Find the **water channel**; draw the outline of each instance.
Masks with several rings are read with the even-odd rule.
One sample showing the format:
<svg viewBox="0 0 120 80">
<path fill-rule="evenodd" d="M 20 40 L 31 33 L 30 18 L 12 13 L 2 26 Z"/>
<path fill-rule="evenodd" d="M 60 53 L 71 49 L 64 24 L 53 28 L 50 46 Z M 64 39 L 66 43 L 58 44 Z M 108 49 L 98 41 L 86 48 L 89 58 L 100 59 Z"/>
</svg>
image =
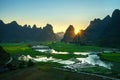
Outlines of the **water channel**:
<svg viewBox="0 0 120 80">
<path fill-rule="evenodd" d="M 55 62 L 66 65 L 64 67 L 70 68 L 73 69 L 82 68 L 95 67 L 96 65 L 101 66 L 106 68 L 111 69 L 111 67 L 114 65 L 110 62 L 108 62 L 100 60 L 100 58 L 97 54 L 97 52 L 73 52 L 73 54 L 78 55 L 89 55 L 85 58 L 80 58 L 82 57 L 78 58 L 80 57 L 74 58 L 70 58 L 72 59 L 65 60 L 54 58 L 51 56 L 52 57 L 40 56 L 32 57 L 29 55 L 25 56 L 23 55 L 19 57 L 19 61 L 20 60 L 22 59 L 27 60 L 31 59 L 37 62 L 49 62 L 47 61 L 51 62 Z M 33 48 L 36 52 L 37 51 L 45 53 L 56 54 L 60 54 L 62 55 L 67 54 L 71 54 L 68 52 L 63 52 L 57 51 L 53 49 L 51 49 L 47 46 L 39 45 L 35 46 L 32 46 L 32 50 Z"/>
</svg>

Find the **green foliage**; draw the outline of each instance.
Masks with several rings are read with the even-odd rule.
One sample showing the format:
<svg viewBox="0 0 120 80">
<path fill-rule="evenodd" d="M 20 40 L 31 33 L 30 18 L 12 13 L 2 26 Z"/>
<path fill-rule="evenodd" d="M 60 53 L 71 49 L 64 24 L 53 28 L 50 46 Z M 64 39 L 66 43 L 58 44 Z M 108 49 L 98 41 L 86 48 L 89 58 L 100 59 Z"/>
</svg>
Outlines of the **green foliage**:
<svg viewBox="0 0 120 80">
<path fill-rule="evenodd" d="M 29 55 L 34 56 L 39 55 L 39 52 L 32 50 L 29 46 L 28 48 L 28 44 L 21 44 L 17 43 L 19 44 L 13 43 L 8 43 L 6 44 L 1 44 L 2 47 L 3 45 L 4 50 L 9 53 L 10 53 L 11 56 L 18 55 Z"/>
<path fill-rule="evenodd" d="M 43 44 L 46 44 L 44 45 L 50 46 L 50 47 L 59 51 L 66 51 L 70 52 L 70 54 L 57 54 L 43 53 L 35 51 L 28 46 L 28 44 L 12 44 L 14 43 L 10 44 L 11 43 L 7 44 L 0 44 L 8 53 L 10 53 L 11 56 L 14 56 L 19 54 L 22 55 L 22 54 L 24 55 L 28 55 L 33 56 L 33 57 L 37 55 L 38 56 L 43 56 L 52 57 L 54 58 L 68 60 L 66 59 L 81 57 L 88 57 L 83 55 L 78 55 L 72 54 L 73 52 L 92 51 L 97 51 L 102 49 L 102 48 L 94 46 L 83 46 L 72 44 L 68 44 L 59 42 L 55 43 L 48 42 Z M 41 72 L 40 71 L 46 72 L 45 75 L 45 76 L 48 75 L 54 75 L 52 76 L 56 75 L 57 77 L 58 73 L 58 70 L 53 69 L 53 67 L 60 67 L 64 65 L 58 63 L 52 62 L 42 62 L 36 63 L 34 64 L 31 60 L 27 62 L 15 60 L 13 60 L 11 64 L 8 65 L 8 66 L 11 70 L 15 70 L 13 69 L 19 70 L 20 68 L 24 68 L 18 72 L 18 73 L 22 71 L 23 70 L 27 71 L 25 72 L 30 72 L 30 69 L 32 74 L 33 72 L 33 70 L 28 68 L 30 67 L 28 66 L 33 66 L 29 68 L 33 68 L 32 67 L 35 69 L 34 74 L 38 75 L 39 71 L 41 75 Z M 111 71 L 105 68 L 99 67 L 97 65 L 97 67 L 81 69 L 81 71 L 93 73 L 102 74 L 111 74 Z M 118 61 L 120 61 L 120 54 L 114 53 L 110 53 L 112 54 L 103 54 L 99 55 L 101 56 L 107 60 Z M 69 77 L 67 76 L 65 71 L 61 71 L 62 75 L 63 73 L 64 79 L 62 80 L 65 80 Z M 75 76 L 77 74 L 76 72 Z M 60 77 L 62 76 L 60 75 L 59 75 Z M 83 77 L 83 76 L 84 75 L 80 76 Z M 35 73 L 38 72 L 37 74 Z M 69 73 L 71 73 L 70 71 Z M 59 79 L 61 80 L 61 78 Z M 48 73 L 49 72 L 51 73 Z M 36 76 L 35 77 L 36 79 Z"/>
<path fill-rule="evenodd" d="M 82 71 L 90 73 L 95 73 L 104 75 L 113 73 L 111 72 L 112 71 L 108 69 L 103 67 L 97 66 L 96 67 L 84 68 L 83 68 L 79 71 Z"/>
<path fill-rule="evenodd" d="M 53 49 L 57 50 L 58 51 L 72 52 L 81 52 L 94 51 L 99 51 L 103 50 L 103 48 L 95 46 L 84 46 L 78 45 L 67 43 L 59 42 L 55 42 L 57 43 L 49 43 L 47 44 L 46 42 L 46 45 Z"/>
<path fill-rule="evenodd" d="M 101 56 L 100 57 L 105 60 L 116 62 L 120 62 L 120 53 L 103 53 L 99 55 Z"/>
<path fill-rule="evenodd" d="M 11 56 L 20 55 L 29 55 L 34 57 L 37 56 L 44 56 L 56 58 L 66 60 L 67 59 L 81 57 L 88 57 L 84 55 L 78 55 L 72 54 L 72 52 L 69 54 L 55 54 L 45 53 L 39 52 L 34 50 L 29 47 L 28 48 L 28 44 L 19 44 L 13 43 L 11 44 L 1 44 L 5 50 L 6 52 L 10 53 Z M 51 44 L 50 42 L 48 43 L 46 44 L 48 44 L 52 45 Z M 72 46 L 74 44 L 68 44 Z M 67 45 L 65 44 L 61 46 Z M 58 43 L 56 46 L 59 45 Z M 62 44 L 64 43 L 59 43 Z M 74 47 L 76 46 L 75 44 Z"/>
</svg>

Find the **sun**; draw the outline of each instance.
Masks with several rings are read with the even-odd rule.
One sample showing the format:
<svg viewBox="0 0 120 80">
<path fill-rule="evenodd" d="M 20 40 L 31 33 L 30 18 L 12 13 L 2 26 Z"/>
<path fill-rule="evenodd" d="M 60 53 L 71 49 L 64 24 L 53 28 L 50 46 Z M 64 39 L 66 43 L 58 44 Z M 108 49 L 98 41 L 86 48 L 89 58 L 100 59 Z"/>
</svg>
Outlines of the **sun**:
<svg viewBox="0 0 120 80">
<path fill-rule="evenodd" d="M 78 34 L 79 30 L 80 29 L 76 29 L 75 32 L 75 34 Z"/>
</svg>

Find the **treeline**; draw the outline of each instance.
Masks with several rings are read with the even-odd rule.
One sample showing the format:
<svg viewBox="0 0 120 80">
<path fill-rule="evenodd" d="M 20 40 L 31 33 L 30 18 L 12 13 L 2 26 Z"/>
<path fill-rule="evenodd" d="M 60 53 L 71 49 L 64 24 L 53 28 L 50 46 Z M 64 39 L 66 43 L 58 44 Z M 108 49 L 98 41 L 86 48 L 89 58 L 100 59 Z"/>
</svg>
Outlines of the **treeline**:
<svg viewBox="0 0 120 80">
<path fill-rule="evenodd" d="M 117 10 L 113 10 L 115 11 L 113 12 L 111 17 L 108 15 L 103 19 L 102 20 L 98 18 L 99 19 L 93 19 L 95 20 L 91 21 L 89 26 L 84 30 L 80 30 L 78 34 L 76 35 L 75 36 L 74 29 L 74 28 L 71 24 L 69 27 L 66 31 L 66 32 L 63 39 L 62 40 L 62 41 L 67 42 L 74 43 L 82 45 L 96 45 L 108 47 L 120 47 L 120 11 L 119 9 L 115 9 Z"/>
</svg>

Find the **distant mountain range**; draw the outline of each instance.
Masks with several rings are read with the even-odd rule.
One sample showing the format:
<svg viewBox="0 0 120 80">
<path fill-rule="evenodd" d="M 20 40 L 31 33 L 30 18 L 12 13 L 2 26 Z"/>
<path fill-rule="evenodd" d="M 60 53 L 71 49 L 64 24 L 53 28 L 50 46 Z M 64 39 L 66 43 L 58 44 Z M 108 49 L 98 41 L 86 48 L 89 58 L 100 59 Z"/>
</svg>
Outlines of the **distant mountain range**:
<svg viewBox="0 0 120 80">
<path fill-rule="evenodd" d="M 47 24 L 45 27 L 41 28 L 41 27 L 39 28 L 35 25 L 32 27 L 28 25 L 20 26 L 22 25 L 17 24 L 16 20 L 10 23 L 6 24 L 1 20 L 0 21 L 0 42 L 15 42 L 38 41 L 54 41 L 62 39 L 62 41 L 66 42 L 70 42 L 83 45 L 95 45 L 113 47 L 120 47 L 120 11 L 119 9 L 115 9 L 117 10 L 114 10 L 111 17 L 108 15 L 103 19 L 102 20 L 98 18 L 99 19 L 94 19 L 94 20 L 90 22 L 89 26 L 84 30 L 80 30 L 80 32 L 76 35 L 75 36 L 74 27 L 71 25 L 69 26 L 65 33 L 59 33 L 55 34 L 53 30 L 53 28 L 51 24 Z M 63 36 L 64 34 L 64 38 Z"/>
<path fill-rule="evenodd" d="M 59 32 L 57 33 L 56 34 L 57 40 L 60 41 L 61 41 L 62 38 L 63 40 L 64 32 Z"/>
<path fill-rule="evenodd" d="M 35 25 L 34 24 L 32 28 L 30 25 L 26 25 L 22 26 L 18 24 L 17 23 L 16 21 L 10 22 L 12 23 L 5 24 L 1 19 L 0 21 L 0 42 L 19 42 L 34 41 L 55 41 L 60 39 L 62 37 L 60 36 L 59 38 L 59 35 L 55 34 L 53 30 L 53 28 L 51 24 L 47 24 L 45 27 L 41 28 L 41 27 L 39 28 Z"/>
<path fill-rule="evenodd" d="M 76 36 L 74 36 L 73 40 L 70 42 L 78 44 L 84 45 L 88 44 L 86 45 L 96 45 L 110 47 L 120 47 L 120 11 L 119 9 L 115 9 L 117 10 L 113 10 L 115 11 L 113 12 L 111 17 L 108 15 L 103 19 L 102 20 L 98 18 L 99 19 L 94 19 L 94 20 L 90 22 L 90 24 L 85 30 L 81 30 Z M 63 39 L 61 40 L 64 40 L 66 37 L 66 33 L 69 31 L 66 31 L 66 32 Z M 69 42 L 69 39 L 68 41 L 64 41 L 65 42 Z"/>
</svg>

